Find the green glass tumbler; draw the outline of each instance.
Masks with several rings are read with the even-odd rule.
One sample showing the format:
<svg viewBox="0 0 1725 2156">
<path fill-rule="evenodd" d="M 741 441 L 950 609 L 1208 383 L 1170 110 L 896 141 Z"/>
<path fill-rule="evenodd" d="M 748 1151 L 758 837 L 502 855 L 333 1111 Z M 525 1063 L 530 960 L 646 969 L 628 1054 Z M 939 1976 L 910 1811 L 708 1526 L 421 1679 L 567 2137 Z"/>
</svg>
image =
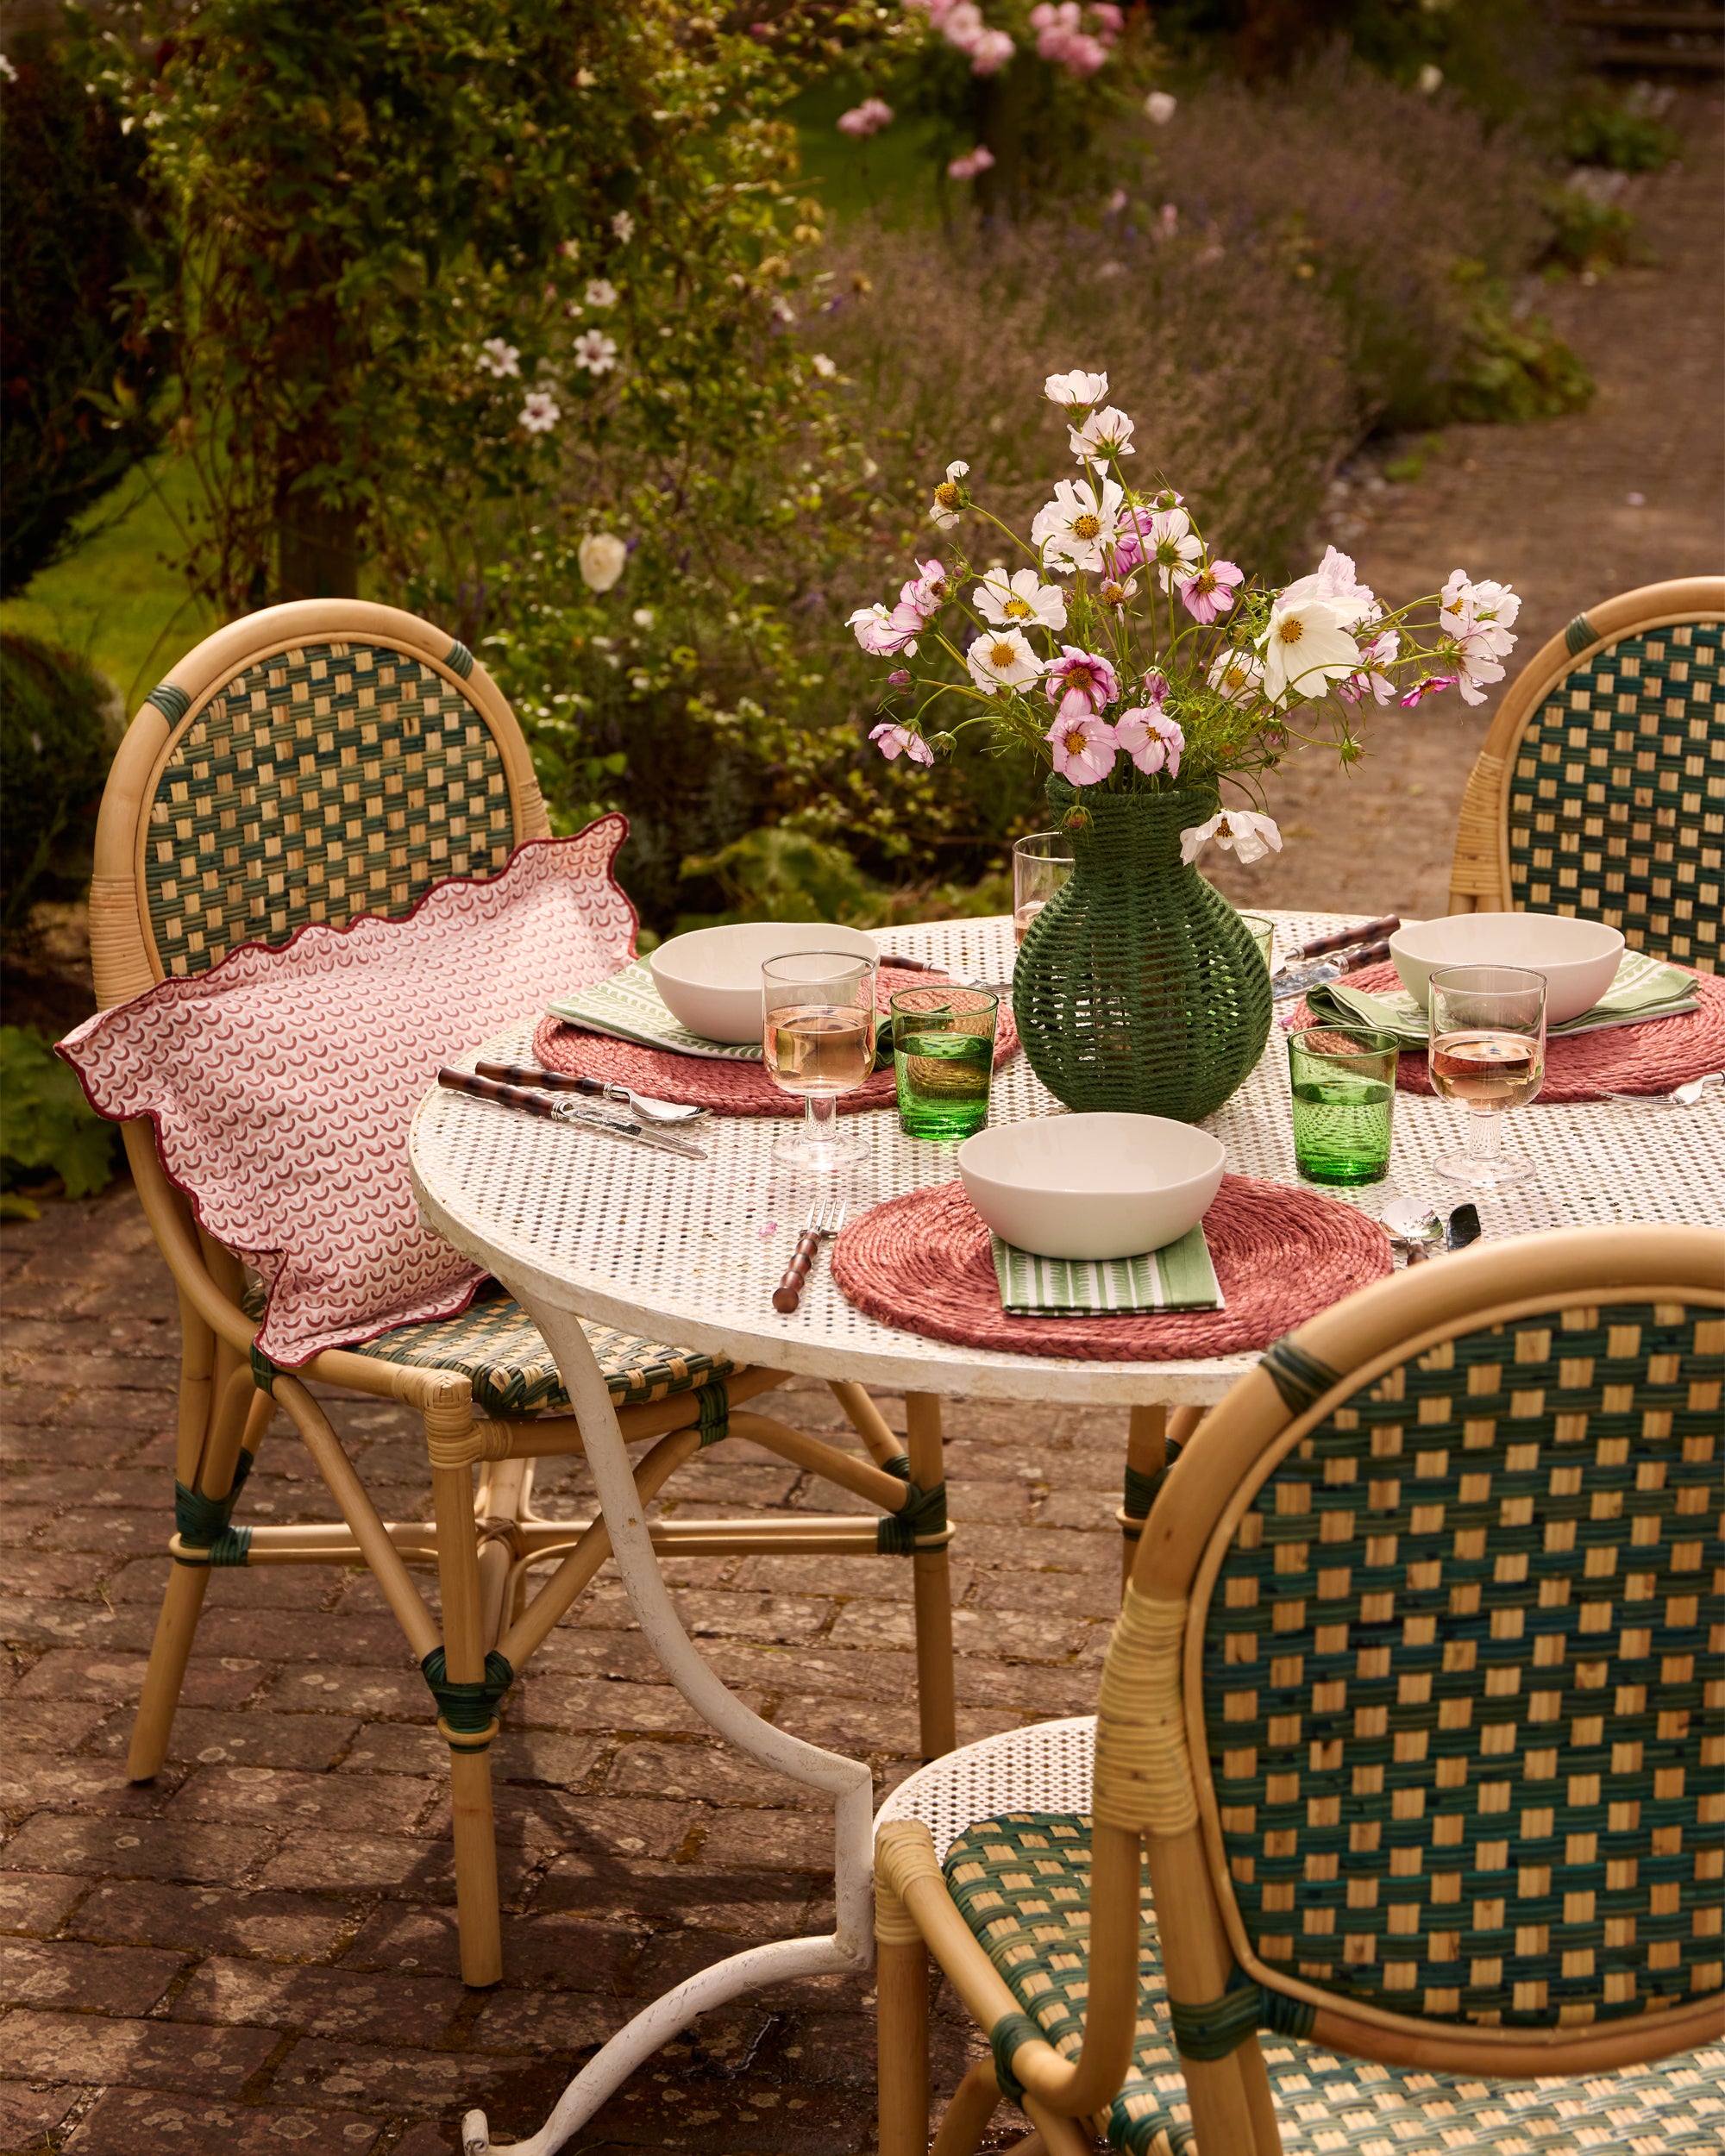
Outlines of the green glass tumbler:
<svg viewBox="0 0 1725 2156">
<path fill-rule="evenodd" d="M 890 1007 L 900 1127 L 909 1137 L 953 1141 L 971 1136 L 988 1122 L 999 998 L 985 990 L 942 984 L 900 991 L 892 995 Z"/>
<path fill-rule="evenodd" d="M 1333 1186 L 1359 1186 L 1383 1180 L 1389 1168 L 1397 1053 L 1396 1036 L 1377 1030 L 1312 1027 L 1289 1034 L 1289 1045 L 1295 1156 L 1299 1175 L 1309 1181 Z"/>
</svg>

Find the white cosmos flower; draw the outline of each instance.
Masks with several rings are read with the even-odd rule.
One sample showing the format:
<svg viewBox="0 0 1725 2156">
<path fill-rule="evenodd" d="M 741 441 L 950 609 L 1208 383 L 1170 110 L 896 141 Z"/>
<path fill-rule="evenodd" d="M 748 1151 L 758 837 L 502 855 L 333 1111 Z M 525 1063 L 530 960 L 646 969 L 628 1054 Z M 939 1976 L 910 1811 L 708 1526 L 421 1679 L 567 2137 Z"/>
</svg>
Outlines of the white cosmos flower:
<svg viewBox="0 0 1725 2156">
<path fill-rule="evenodd" d="M 585 290 L 584 303 L 587 307 L 602 310 L 610 308 L 616 304 L 618 296 L 616 287 L 607 279 L 597 279 L 589 281 Z"/>
<path fill-rule="evenodd" d="M 481 371 L 499 379 L 519 375 L 519 348 L 510 344 L 501 336 L 495 336 L 483 341 L 479 349 L 477 364 Z"/>
<path fill-rule="evenodd" d="M 1070 564 L 1074 569 L 1099 572 L 1105 568 L 1103 548 L 1113 546 L 1118 532 L 1120 514 L 1126 496 L 1119 483 L 1105 478 L 1100 495 L 1088 480 L 1062 480 L 1056 482 L 1055 498 L 1037 513 L 1031 528 L 1032 542 L 1042 549 L 1045 561 Z"/>
<path fill-rule="evenodd" d="M 1330 603 L 1312 598 L 1289 607 L 1284 592 L 1276 602 L 1261 639 L 1264 662 L 1264 693 L 1272 703 L 1280 704 L 1290 694 L 1309 699 L 1325 695 L 1331 683 L 1351 678 L 1360 668 L 1360 649 Z"/>
<path fill-rule="evenodd" d="M 1248 649 L 1231 646 L 1221 650 L 1212 662 L 1207 677 L 1208 685 L 1231 704 L 1242 706 L 1256 700 L 1261 693 L 1264 672 L 1262 660 Z"/>
<path fill-rule="evenodd" d="M 1475 584 L 1459 569 L 1452 571 L 1440 596 L 1440 618 L 1443 627 L 1461 640 L 1471 638 L 1473 649 L 1497 658 L 1507 655 L 1516 641 L 1509 628 L 1520 614 L 1521 597 L 1507 586 L 1490 580 Z"/>
<path fill-rule="evenodd" d="M 966 663 L 975 682 L 987 694 L 999 688 L 1019 688 L 1038 678 L 1044 670 L 1044 662 L 1037 656 L 1020 629 L 1008 628 L 985 630 L 973 641 L 966 655 Z"/>
<path fill-rule="evenodd" d="M 1201 542 L 1192 530 L 1190 518 L 1183 506 L 1155 510 L 1149 521 L 1148 548 L 1150 561 L 1155 566 L 1164 592 L 1170 592 L 1188 580 L 1202 555 Z"/>
<path fill-rule="evenodd" d="M 599 376 L 615 368 L 618 347 L 615 340 L 595 329 L 584 333 L 574 341 L 573 354 L 576 367 Z"/>
<path fill-rule="evenodd" d="M 1045 379 L 1044 394 L 1048 400 L 1072 409 L 1079 409 L 1096 404 L 1108 393 L 1108 378 L 1106 373 L 1095 373 L 1076 371 L 1063 374 L 1052 374 Z"/>
<path fill-rule="evenodd" d="M 929 512 L 932 521 L 942 529 L 949 528 L 957 523 L 964 503 L 964 492 L 959 483 L 970 469 L 967 461 L 956 459 L 946 467 L 944 479 L 936 488 L 933 504 Z"/>
<path fill-rule="evenodd" d="M 616 585 L 626 564 L 628 550 L 624 542 L 612 533 L 599 533 L 585 536 L 578 547 L 578 562 L 584 582 L 596 592 L 605 592 Z"/>
<path fill-rule="evenodd" d="M 1234 850 L 1241 864 L 1251 864 L 1271 850 L 1281 850 L 1281 835 L 1274 821 L 1266 815 L 1236 808 L 1223 810 L 1205 823 L 1181 831 L 1182 864 L 1192 865 L 1210 839 L 1214 837 L 1224 849 Z"/>
<path fill-rule="evenodd" d="M 1327 604 L 1342 626 L 1352 625 L 1377 606 L 1372 589 L 1357 582 L 1354 561 L 1330 545 L 1317 571 L 1288 586 L 1276 596 L 1276 607 L 1296 606 L 1314 599 Z"/>
<path fill-rule="evenodd" d="M 971 593 L 971 604 L 989 623 L 1009 627 L 1014 624 L 1039 626 L 1054 632 L 1065 629 L 1067 620 L 1065 595 L 1057 586 L 1044 583 L 1036 570 L 1027 568 L 1009 575 L 1004 567 L 991 568 Z"/>
<path fill-rule="evenodd" d="M 1130 439 L 1135 423 L 1123 412 L 1111 406 L 1091 412 L 1081 428 L 1069 429 L 1069 441 L 1072 454 L 1081 462 L 1134 454 Z"/>
</svg>

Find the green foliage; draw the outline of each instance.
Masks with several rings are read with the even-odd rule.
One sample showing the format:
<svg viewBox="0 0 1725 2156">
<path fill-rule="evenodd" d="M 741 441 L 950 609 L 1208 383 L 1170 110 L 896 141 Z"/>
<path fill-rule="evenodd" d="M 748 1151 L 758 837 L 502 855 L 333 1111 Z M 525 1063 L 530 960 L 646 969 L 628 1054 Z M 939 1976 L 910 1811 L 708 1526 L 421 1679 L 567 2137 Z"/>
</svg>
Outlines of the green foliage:
<svg viewBox="0 0 1725 2156">
<path fill-rule="evenodd" d="M 847 849 L 784 826 L 768 826 L 750 833 L 710 858 L 693 858 L 684 865 L 687 876 L 712 879 L 728 904 L 720 914 L 684 914 L 676 922 L 679 931 L 732 920 L 826 920 L 864 927 L 888 925 L 896 921 L 950 918 L 1000 913 L 1010 910 L 1011 873 L 997 871 L 969 886 L 944 883 L 889 889 L 863 874 Z"/>
<path fill-rule="evenodd" d="M 167 359 L 166 335 L 148 329 L 130 283 L 153 258 L 159 206 L 145 177 L 142 140 L 127 135 L 108 99 L 86 94 L 83 74 L 40 35 L 19 41 L 0 88 L 0 192 L 6 203 L 7 242 L 0 259 L 0 435 L 5 515 L 0 532 L 0 594 L 12 595 L 71 547 L 77 520 L 110 492 L 158 437 L 152 411 Z"/>
<path fill-rule="evenodd" d="M 1549 229 L 1542 260 L 1550 268 L 1582 273 L 1623 264 L 1633 258 L 1636 225 L 1629 212 L 1608 192 L 1581 184 L 1584 179 L 1611 178 L 1609 174 L 1584 171 L 1577 173 L 1568 184 L 1551 188 L 1545 198 Z"/>
<path fill-rule="evenodd" d="M 1617 97 L 1596 82 L 1579 88 L 1564 111 L 1561 127 L 1562 154 L 1572 163 L 1630 173 L 1659 171 L 1682 154 L 1682 136 L 1659 116 L 1659 94 L 1642 83 Z"/>
<path fill-rule="evenodd" d="M 97 810 L 115 743 L 107 711 L 109 692 L 99 676 L 76 657 L 22 636 L 0 635 L 0 928 L 9 933 L 21 924 L 37 897 L 74 895 L 88 878 Z"/>
<path fill-rule="evenodd" d="M 1596 386 L 1585 367 L 1542 315 L 1512 313 L 1503 286 L 1478 274 L 1477 266 L 1463 266 L 1474 296 L 1465 356 L 1450 390 L 1450 411 L 1454 419 L 1521 423 L 1587 408 Z"/>
<path fill-rule="evenodd" d="M 75 1075 L 38 1033 L 13 1026 L 0 1026 L 0 1214 L 34 1218 L 35 1206 L 12 1188 L 21 1179 L 38 1182 L 45 1171 L 60 1176 L 69 1198 L 86 1197 L 104 1188 L 115 1175 L 117 1127 L 98 1117 L 90 1106 Z"/>
</svg>

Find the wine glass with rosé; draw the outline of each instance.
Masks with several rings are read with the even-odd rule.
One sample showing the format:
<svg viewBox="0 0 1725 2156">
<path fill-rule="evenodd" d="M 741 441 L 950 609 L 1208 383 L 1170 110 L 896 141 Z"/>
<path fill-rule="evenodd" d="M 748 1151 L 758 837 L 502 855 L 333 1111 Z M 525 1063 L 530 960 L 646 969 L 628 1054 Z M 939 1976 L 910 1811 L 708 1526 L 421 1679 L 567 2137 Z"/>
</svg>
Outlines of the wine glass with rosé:
<svg viewBox="0 0 1725 2156">
<path fill-rule="evenodd" d="M 1013 933 L 1015 945 L 1021 945 L 1030 924 L 1073 872 L 1074 859 L 1070 837 L 1062 830 L 1036 833 L 1015 841 L 1013 850 Z"/>
<path fill-rule="evenodd" d="M 1464 966 L 1435 970 L 1429 977 L 1430 1075 L 1434 1091 L 1471 1109 L 1466 1149 L 1437 1162 L 1439 1173 L 1487 1193 L 1522 1179 L 1534 1171 L 1530 1162 L 1502 1150 L 1505 1113 L 1534 1100 L 1542 1086 L 1546 1057 L 1546 978 L 1538 973 L 1507 966 Z"/>
<path fill-rule="evenodd" d="M 851 953 L 805 952 L 767 961 L 762 967 L 762 1038 L 765 1071 L 774 1085 L 804 1101 L 804 1120 L 783 1131 L 774 1144 L 774 1157 L 798 1170 L 825 1175 L 869 1156 L 870 1148 L 860 1131 L 841 1128 L 837 1117 L 837 1100 L 863 1085 L 875 1066 L 876 962 Z"/>
</svg>

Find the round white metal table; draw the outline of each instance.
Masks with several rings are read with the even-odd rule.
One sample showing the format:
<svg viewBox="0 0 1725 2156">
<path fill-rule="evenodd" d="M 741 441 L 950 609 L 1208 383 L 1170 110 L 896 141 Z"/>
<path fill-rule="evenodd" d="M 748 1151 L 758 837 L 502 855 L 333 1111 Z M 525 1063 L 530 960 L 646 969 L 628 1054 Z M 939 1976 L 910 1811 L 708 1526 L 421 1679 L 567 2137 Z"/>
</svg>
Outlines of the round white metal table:
<svg viewBox="0 0 1725 2156">
<path fill-rule="evenodd" d="M 699 1974 L 635 2018 L 573 2082 L 545 2128 L 522 2149 L 549 2156 L 649 2053 L 705 2008 L 784 1977 L 868 1965 L 870 1787 L 866 1766 L 805 1744 L 761 1721 L 719 1685 L 689 1642 L 660 1574 L 609 1397 L 580 1327 L 582 1318 L 749 1364 L 915 1394 L 1095 1406 L 1203 1406 L 1219 1400 L 1256 1357 L 1113 1364 L 957 1347 L 887 1326 L 852 1307 L 819 1262 L 797 1312 L 781 1316 L 770 1303 L 809 1199 L 769 1158 L 777 1118 L 717 1118 L 700 1128 L 708 1159 L 687 1161 L 438 1088 L 420 1105 L 410 1140 L 415 1189 L 428 1221 L 517 1296 L 545 1335 L 581 1420 L 598 1495 L 634 1614 L 674 1682 L 711 1724 L 765 1765 L 836 1798 L 836 1933 L 749 1951 Z M 1489 1238 L 1552 1227 L 1631 1221 L 1713 1225 L 1725 1211 L 1725 1095 L 1687 1110 L 1603 1104 L 1530 1106 L 1513 1115 L 1507 1143 L 1533 1159 L 1534 1176 L 1478 1203 Z M 1263 1061 L 1237 1095 L 1208 1120 L 1238 1173 L 1295 1181 L 1283 1037 L 1273 1029 Z M 1452 1204 L 1467 1193 L 1436 1175 L 1435 1159 L 1459 1145 L 1465 1111 L 1431 1097 L 1397 1096 L 1390 1181 L 1338 1196 L 1375 1214 L 1392 1194 Z M 866 1114 L 874 1164 L 846 1185 L 853 1207 L 952 1179 L 954 1146 L 906 1138 L 891 1109 Z M 999 918 L 901 927 L 882 934 L 882 945 L 994 981 L 1011 975 L 1011 922 Z M 1019 1055 L 995 1078 L 990 1116 L 998 1122 L 1063 1112 Z M 1284 911 L 1273 916 L 1284 950 L 1352 918 Z M 531 1028 L 474 1050 L 523 1061 Z M 476 2122 L 468 2147 L 488 2147 Z"/>
</svg>

